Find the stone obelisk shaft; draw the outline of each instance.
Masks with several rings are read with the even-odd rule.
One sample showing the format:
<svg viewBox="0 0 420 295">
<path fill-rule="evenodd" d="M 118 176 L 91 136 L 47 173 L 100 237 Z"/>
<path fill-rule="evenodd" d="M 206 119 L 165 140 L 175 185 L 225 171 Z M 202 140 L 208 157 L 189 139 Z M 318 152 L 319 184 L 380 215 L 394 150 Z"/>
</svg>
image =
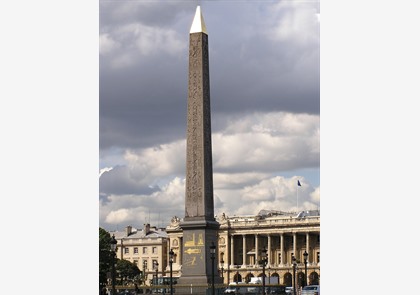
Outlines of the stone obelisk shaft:
<svg viewBox="0 0 420 295">
<path fill-rule="evenodd" d="M 194 22 L 190 33 L 189 54 L 188 100 L 187 125 L 186 189 L 185 216 L 186 219 L 199 219 L 214 220 L 213 186 L 211 128 L 210 107 L 209 62 L 208 45 L 208 36 L 205 32 L 205 26 L 197 26 L 194 29 Z M 200 21 L 202 21 L 200 12 Z"/>
<path fill-rule="evenodd" d="M 199 5 L 190 32 L 189 55 L 188 97 L 187 126 L 187 148 L 186 171 L 185 214 L 184 221 L 180 223 L 183 233 L 182 256 L 182 273 L 178 284 L 206 285 L 212 283 L 212 274 L 217 273 L 218 252 L 213 254 L 213 264 L 209 246 L 218 244 L 217 232 L 220 224 L 214 218 L 212 155 L 210 105 L 208 36 Z M 203 294 L 204 290 L 194 290 L 194 294 Z M 220 277 L 216 276 L 215 283 L 221 283 Z"/>
</svg>

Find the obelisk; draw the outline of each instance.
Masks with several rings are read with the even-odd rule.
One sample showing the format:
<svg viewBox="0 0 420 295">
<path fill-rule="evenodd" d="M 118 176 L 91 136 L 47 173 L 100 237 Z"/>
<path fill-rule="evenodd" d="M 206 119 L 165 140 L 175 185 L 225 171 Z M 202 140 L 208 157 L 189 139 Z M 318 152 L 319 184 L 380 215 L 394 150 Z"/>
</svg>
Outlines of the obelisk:
<svg viewBox="0 0 420 295">
<path fill-rule="evenodd" d="M 197 6 L 196 13 L 191 28 L 189 38 L 189 59 L 187 117 L 186 180 L 185 203 L 185 219 L 180 225 L 183 231 L 182 273 L 178 284 L 211 284 L 213 271 L 215 275 L 215 283 L 221 283 L 217 270 L 218 261 L 217 248 L 214 256 L 214 264 L 211 259 L 210 247 L 213 243 L 217 247 L 217 232 L 220 224 L 214 219 L 212 152 L 210 106 L 209 56 L 208 47 L 208 35 L 200 7 Z"/>
</svg>

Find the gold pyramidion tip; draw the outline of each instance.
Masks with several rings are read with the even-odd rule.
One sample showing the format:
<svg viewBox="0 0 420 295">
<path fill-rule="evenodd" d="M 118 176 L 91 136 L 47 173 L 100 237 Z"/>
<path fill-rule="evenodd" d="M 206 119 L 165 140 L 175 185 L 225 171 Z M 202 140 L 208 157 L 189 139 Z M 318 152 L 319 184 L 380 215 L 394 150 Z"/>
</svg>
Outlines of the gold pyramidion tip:
<svg viewBox="0 0 420 295">
<path fill-rule="evenodd" d="M 197 6 L 196 13 L 190 30 L 190 34 L 193 33 L 202 32 L 207 34 L 207 32 L 203 17 L 201 13 L 201 11 L 200 6 Z"/>
</svg>

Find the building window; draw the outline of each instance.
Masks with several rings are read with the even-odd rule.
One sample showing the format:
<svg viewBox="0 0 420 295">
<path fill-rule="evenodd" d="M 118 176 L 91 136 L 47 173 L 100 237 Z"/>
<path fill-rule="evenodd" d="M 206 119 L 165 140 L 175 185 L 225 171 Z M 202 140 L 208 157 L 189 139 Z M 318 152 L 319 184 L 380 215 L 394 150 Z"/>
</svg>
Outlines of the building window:
<svg viewBox="0 0 420 295">
<path fill-rule="evenodd" d="M 317 252 L 317 263 L 320 263 L 320 252 Z"/>
<path fill-rule="evenodd" d="M 278 259 L 277 263 L 280 264 L 281 262 L 281 253 L 278 254 Z"/>
<path fill-rule="evenodd" d="M 126 247 L 124 249 L 124 254 L 129 254 L 129 249 L 130 248 Z"/>
<path fill-rule="evenodd" d="M 145 272 L 147 269 L 147 260 L 143 260 L 143 268 Z"/>
<path fill-rule="evenodd" d="M 147 247 L 143 247 L 143 254 L 147 254 Z"/>
<path fill-rule="evenodd" d="M 153 254 L 157 254 L 157 247 L 153 247 L 152 250 L 152 252 Z"/>
<path fill-rule="evenodd" d="M 152 262 L 153 268 L 154 269 L 156 270 L 157 265 L 158 261 L 157 260 L 153 260 Z"/>
<path fill-rule="evenodd" d="M 134 249 L 134 254 L 138 254 L 138 248 L 136 246 Z"/>
</svg>

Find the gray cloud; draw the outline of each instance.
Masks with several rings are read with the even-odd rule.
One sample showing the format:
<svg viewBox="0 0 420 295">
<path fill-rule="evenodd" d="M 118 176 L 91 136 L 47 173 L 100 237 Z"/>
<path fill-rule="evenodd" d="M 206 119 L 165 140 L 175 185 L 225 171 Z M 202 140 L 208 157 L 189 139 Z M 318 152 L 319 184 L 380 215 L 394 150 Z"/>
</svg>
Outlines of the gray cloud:
<svg viewBox="0 0 420 295">
<path fill-rule="evenodd" d="M 213 143 L 213 161 L 215 193 L 215 208 L 230 214 L 245 213 L 254 214 L 255 209 L 264 206 L 276 206 L 293 208 L 293 190 L 287 190 L 289 195 L 279 199 L 279 191 L 272 186 L 278 174 L 288 178 L 282 185 L 293 182 L 299 174 L 309 187 L 304 197 L 309 207 L 319 195 L 319 114 L 320 110 L 319 63 L 319 2 L 265 1 L 204 1 L 201 5 L 209 36 L 210 76 Z M 134 223 L 151 215 L 153 220 L 169 220 L 170 216 L 183 214 L 185 163 L 188 51 L 189 32 L 197 1 L 142 1 L 112 2 L 100 1 L 100 90 L 100 168 L 115 167 L 100 176 L 101 224 L 111 226 L 121 223 Z M 238 208 L 234 207 L 241 198 L 256 199 Z M 270 190 L 278 193 L 267 195 L 256 193 Z"/>
<path fill-rule="evenodd" d="M 106 32 L 109 39 L 119 40 L 119 46 L 115 53 L 100 57 L 100 149 L 116 146 L 142 147 L 152 145 L 157 141 L 162 143 L 185 137 L 188 53 L 188 32 L 195 6 L 190 3 L 174 2 L 169 5 L 152 5 L 148 2 L 129 3 L 130 9 L 126 7 L 115 9 L 115 4 L 102 5 L 101 31 Z M 319 114 L 319 36 L 300 42 L 284 40 L 270 39 L 267 33 L 272 30 L 276 19 L 269 22 L 259 15 L 268 11 L 276 3 L 264 3 L 257 5 L 219 4 L 213 6 L 209 4 L 202 9 L 209 32 L 212 112 L 214 116 L 229 116 L 236 113 L 240 114 L 249 111 L 260 111 L 275 110 Z M 146 28 L 150 28 L 151 33 L 173 32 L 173 39 L 185 46 L 174 54 L 164 48 L 170 45 L 163 39 L 150 41 L 151 36 L 140 39 L 143 43 L 152 42 L 151 53 L 145 55 L 134 43 Z M 122 28 L 135 21 L 143 26 L 133 26 L 131 30 Z M 124 65 L 114 70 L 112 65 L 117 60 Z M 183 23 L 182 28 L 174 25 L 176 19 L 181 19 L 176 23 Z M 272 13 L 268 15 L 276 18 L 282 15 Z M 258 7 L 265 8 L 262 12 L 258 12 Z M 124 13 L 128 14 L 127 18 L 120 16 Z M 169 10 L 171 17 L 167 17 Z"/>
</svg>

